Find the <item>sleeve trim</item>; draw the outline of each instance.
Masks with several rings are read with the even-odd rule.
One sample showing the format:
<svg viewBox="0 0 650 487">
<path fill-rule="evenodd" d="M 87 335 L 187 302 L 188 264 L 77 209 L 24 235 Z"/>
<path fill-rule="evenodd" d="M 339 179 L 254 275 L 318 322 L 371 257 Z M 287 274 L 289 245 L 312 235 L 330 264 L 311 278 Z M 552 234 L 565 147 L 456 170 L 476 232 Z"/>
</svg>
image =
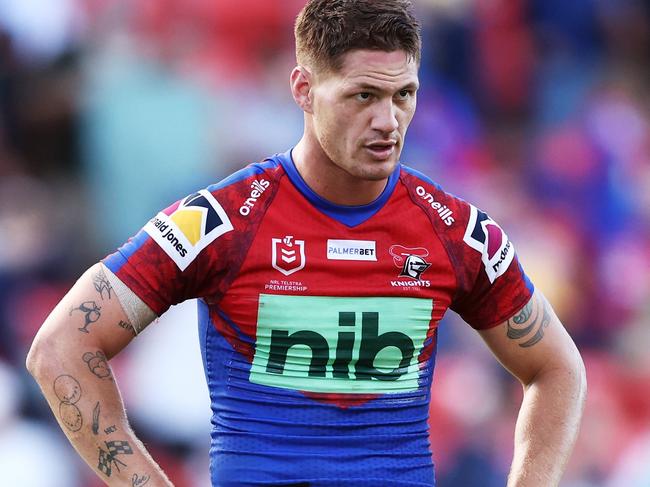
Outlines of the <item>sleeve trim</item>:
<svg viewBox="0 0 650 487">
<path fill-rule="evenodd" d="M 157 317 L 155 313 L 150 308 L 109 269 L 104 263 L 100 263 L 101 267 L 112 287 L 115 291 L 119 302 L 128 318 L 136 334 L 138 334 Z"/>
<path fill-rule="evenodd" d="M 478 327 L 473 327 L 478 331 L 485 330 L 493 328 L 510 319 L 522 309 L 532 298 L 534 291 L 534 287 L 531 281 L 526 277 L 526 286 L 530 293 L 523 298 L 515 302 L 512 307 L 508 309 L 508 311 L 503 313 L 501 317 L 492 321 L 487 323 L 489 324 Z"/>
</svg>

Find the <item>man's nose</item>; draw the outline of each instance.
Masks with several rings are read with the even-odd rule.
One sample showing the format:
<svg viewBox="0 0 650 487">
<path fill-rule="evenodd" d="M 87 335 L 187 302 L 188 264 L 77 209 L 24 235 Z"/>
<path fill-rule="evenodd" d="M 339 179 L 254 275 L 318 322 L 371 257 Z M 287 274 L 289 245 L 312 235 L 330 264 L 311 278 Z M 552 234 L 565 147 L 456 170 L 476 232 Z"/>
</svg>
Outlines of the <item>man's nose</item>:
<svg viewBox="0 0 650 487">
<path fill-rule="evenodd" d="M 376 109 L 373 115 L 371 128 L 380 132 L 388 134 L 398 130 L 399 124 L 397 117 L 397 111 L 392 99 L 383 100 L 375 105 Z"/>
</svg>

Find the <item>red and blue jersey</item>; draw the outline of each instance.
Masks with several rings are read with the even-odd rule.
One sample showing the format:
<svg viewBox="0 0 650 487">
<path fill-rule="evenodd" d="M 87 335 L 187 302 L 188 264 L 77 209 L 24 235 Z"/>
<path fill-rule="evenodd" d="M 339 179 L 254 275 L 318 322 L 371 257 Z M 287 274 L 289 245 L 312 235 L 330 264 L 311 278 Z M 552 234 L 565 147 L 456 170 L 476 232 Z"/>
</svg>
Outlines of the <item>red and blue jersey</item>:
<svg viewBox="0 0 650 487">
<path fill-rule="evenodd" d="M 422 174 L 398 164 L 380 197 L 366 206 L 337 206 L 315 194 L 302 180 L 288 152 L 251 165 L 220 182 L 183 199 L 158 214 L 132 239 L 103 262 L 159 316 L 171 305 L 198 297 L 200 339 L 212 410 L 211 477 L 214 486 L 255 485 L 351 485 L 434 486 L 434 471 L 428 436 L 428 409 L 435 356 L 438 324 L 448 309 L 456 310 L 474 329 L 488 329 L 510 318 L 528 302 L 534 289 L 520 266 L 513 246 L 501 228 L 485 213 L 446 192 Z"/>
</svg>

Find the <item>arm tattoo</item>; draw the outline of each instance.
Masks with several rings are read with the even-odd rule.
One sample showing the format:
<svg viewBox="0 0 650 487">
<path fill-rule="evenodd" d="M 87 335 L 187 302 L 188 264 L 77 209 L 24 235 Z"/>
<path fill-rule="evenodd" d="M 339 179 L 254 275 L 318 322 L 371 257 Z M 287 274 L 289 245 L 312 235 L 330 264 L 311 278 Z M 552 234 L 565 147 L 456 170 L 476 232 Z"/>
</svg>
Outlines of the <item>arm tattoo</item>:
<svg viewBox="0 0 650 487">
<path fill-rule="evenodd" d="M 93 374 L 102 379 L 107 378 L 112 379 L 112 374 L 105 355 L 100 351 L 95 352 L 97 353 L 87 352 L 82 356 L 83 361 L 86 362 L 89 368 Z"/>
<path fill-rule="evenodd" d="M 120 320 L 118 324 L 118 326 L 130 332 L 133 336 L 137 335 L 133 326 L 127 321 Z"/>
<path fill-rule="evenodd" d="M 99 424 L 100 406 L 98 401 L 93 411 L 93 418 L 92 431 L 95 436 L 99 433 Z M 117 429 L 115 425 L 111 425 L 111 426 L 104 428 L 104 433 L 107 435 L 114 433 Z"/>
<path fill-rule="evenodd" d="M 120 465 L 126 467 L 127 465 L 116 457 L 119 455 L 130 455 L 134 453 L 128 441 L 114 441 L 104 442 L 106 449 L 98 447 L 98 464 L 97 468 L 108 477 L 111 476 L 113 467 L 120 473 Z"/>
<path fill-rule="evenodd" d="M 150 475 L 144 475 L 144 474 L 140 476 L 137 474 L 133 474 L 132 479 L 132 487 L 141 487 L 148 483 L 150 479 Z"/>
<path fill-rule="evenodd" d="M 83 420 L 80 409 L 75 405 L 80 399 L 82 392 L 81 386 L 75 378 L 69 375 L 60 375 L 54 380 L 53 387 L 55 394 L 60 401 L 59 408 L 59 416 L 61 421 L 70 431 L 75 432 L 80 430 L 83 424 Z"/>
<path fill-rule="evenodd" d="M 511 322 L 517 325 L 521 325 L 527 322 L 530 317 L 532 313 L 532 301 L 531 299 L 521 311 L 510 320 L 508 320 L 507 334 L 508 338 L 514 339 L 518 339 L 522 338 L 528 334 L 534 327 L 536 323 L 534 322 L 531 324 L 522 328 L 515 328 L 511 326 Z"/>
<path fill-rule="evenodd" d="M 543 339 L 546 327 L 550 324 L 551 316 L 547 302 L 542 298 L 531 299 L 527 305 L 517 314 L 507 322 L 507 337 L 514 340 L 518 340 L 533 335 L 529 339 L 519 344 L 520 347 L 525 348 L 531 347 Z"/>
<path fill-rule="evenodd" d="M 96 290 L 100 295 L 103 301 L 105 292 L 107 297 L 107 298 L 111 300 L 111 293 L 113 289 L 110 283 L 102 270 L 92 275 L 93 284 Z"/>
<path fill-rule="evenodd" d="M 93 410 L 93 414 L 92 431 L 94 435 L 97 435 L 99 430 L 99 422 L 100 406 L 99 402 L 97 402 Z"/>
<path fill-rule="evenodd" d="M 80 304 L 80 306 L 76 308 L 72 308 L 69 314 L 71 316 L 74 311 L 82 311 L 85 315 L 85 323 L 83 327 L 77 329 L 80 331 L 85 333 L 89 333 L 87 327 L 92 324 L 98 321 L 101 316 L 101 307 L 99 307 L 95 301 L 87 301 Z"/>
</svg>

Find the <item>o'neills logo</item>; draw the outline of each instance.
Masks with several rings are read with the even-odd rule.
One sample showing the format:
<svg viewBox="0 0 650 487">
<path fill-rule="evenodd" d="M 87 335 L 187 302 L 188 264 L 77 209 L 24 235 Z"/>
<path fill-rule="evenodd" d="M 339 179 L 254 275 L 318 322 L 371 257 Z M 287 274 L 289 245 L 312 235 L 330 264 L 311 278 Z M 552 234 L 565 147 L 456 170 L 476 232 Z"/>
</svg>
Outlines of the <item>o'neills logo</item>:
<svg viewBox="0 0 650 487">
<path fill-rule="evenodd" d="M 422 186 L 417 186 L 416 191 L 417 195 L 427 202 L 438 214 L 441 219 L 447 226 L 451 226 L 455 221 L 453 217 L 453 212 L 447 206 L 435 201 L 434 196 L 426 191 Z"/>
<path fill-rule="evenodd" d="M 261 196 L 266 189 L 270 186 L 270 182 L 263 179 L 259 180 L 255 180 L 251 185 L 252 190 L 249 197 L 239 209 L 240 215 L 246 216 L 250 214 L 251 210 L 254 206 L 257 201 Z"/>
<path fill-rule="evenodd" d="M 188 251 L 183 245 L 180 241 L 178 236 L 174 232 L 169 223 L 165 223 L 160 219 L 158 217 L 154 217 L 152 221 L 153 227 L 157 229 L 160 233 L 162 238 L 170 243 L 175 249 L 181 257 L 186 257 Z"/>
</svg>

